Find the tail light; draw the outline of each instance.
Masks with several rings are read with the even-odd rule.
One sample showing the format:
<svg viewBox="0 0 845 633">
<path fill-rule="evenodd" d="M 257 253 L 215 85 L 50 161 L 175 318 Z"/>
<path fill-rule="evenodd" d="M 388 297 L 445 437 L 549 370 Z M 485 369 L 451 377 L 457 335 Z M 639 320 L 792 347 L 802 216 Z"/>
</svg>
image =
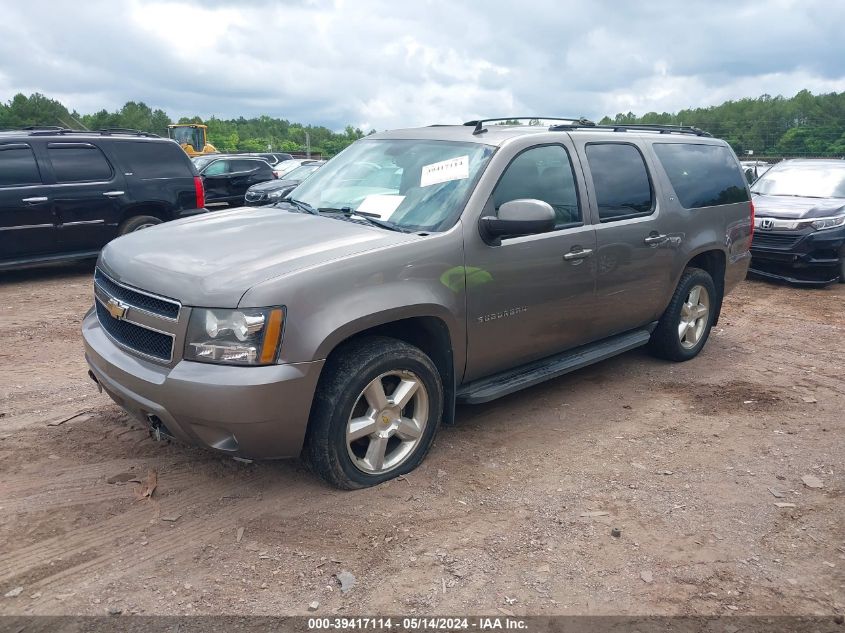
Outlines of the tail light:
<svg viewBox="0 0 845 633">
<path fill-rule="evenodd" d="M 205 204 L 205 198 L 204 187 L 202 179 L 200 176 L 195 176 L 194 181 L 196 200 L 196 208 L 199 209 L 203 208 Z"/>
<path fill-rule="evenodd" d="M 750 231 L 749 238 L 751 239 L 753 238 L 755 219 L 755 210 L 753 200 L 749 200 L 750 212 Z"/>
</svg>

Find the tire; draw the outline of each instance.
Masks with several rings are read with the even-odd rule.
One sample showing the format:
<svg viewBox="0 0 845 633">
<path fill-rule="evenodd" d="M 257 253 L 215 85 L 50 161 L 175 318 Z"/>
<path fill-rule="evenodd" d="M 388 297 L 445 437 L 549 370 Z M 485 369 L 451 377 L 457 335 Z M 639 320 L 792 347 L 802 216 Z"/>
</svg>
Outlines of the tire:
<svg viewBox="0 0 845 633">
<path fill-rule="evenodd" d="M 325 367 L 315 394 L 303 454 L 311 469 L 332 485 L 344 489 L 356 489 L 373 486 L 411 471 L 418 466 L 430 448 L 442 417 L 444 395 L 440 375 L 430 358 L 417 348 L 393 338 L 374 336 L 348 342 L 336 350 Z M 412 382 L 417 384 L 402 410 L 391 403 L 399 386 L 406 390 L 412 387 Z M 377 409 L 370 403 L 378 401 L 388 406 Z M 360 434 L 358 438 L 350 437 L 351 433 Z"/>
<path fill-rule="evenodd" d="M 118 235 L 121 236 L 138 230 L 142 230 L 151 226 L 162 223 L 162 220 L 154 216 L 144 215 L 138 215 L 127 219 L 118 227 Z"/>
<path fill-rule="evenodd" d="M 649 348 L 652 354 L 663 359 L 681 362 L 689 360 L 698 355 L 708 339 L 720 297 L 717 293 L 712 277 L 704 270 L 696 268 L 687 268 L 682 275 L 675 292 L 650 339 Z M 685 322 L 687 328 L 681 330 Z M 698 292 L 695 297 L 693 291 Z"/>
</svg>

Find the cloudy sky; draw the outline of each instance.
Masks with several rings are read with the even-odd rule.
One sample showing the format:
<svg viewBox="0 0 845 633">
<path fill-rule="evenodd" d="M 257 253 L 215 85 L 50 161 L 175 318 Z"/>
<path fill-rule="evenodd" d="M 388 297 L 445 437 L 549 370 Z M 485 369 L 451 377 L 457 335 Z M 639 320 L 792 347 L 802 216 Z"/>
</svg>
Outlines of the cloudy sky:
<svg viewBox="0 0 845 633">
<path fill-rule="evenodd" d="M 620 112 L 676 111 L 764 93 L 789 96 L 804 88 L 817 92 L 845 91 L 845 2 L 829 0 L 586 1 L 442 0 L 190 0 L 172 1 L 124 0 L 0 0 L 0 101 L 18 92 L 42 92 L 81 112 L 118 108 L 127 100 L 140 100 L 175 117 L 190 115 L 229 117 L 265 114 L 339 129 L 347 124 L 376 129 L 462 121 L 480 116 L 530 115 L 599 117 Z"/>
</svg>

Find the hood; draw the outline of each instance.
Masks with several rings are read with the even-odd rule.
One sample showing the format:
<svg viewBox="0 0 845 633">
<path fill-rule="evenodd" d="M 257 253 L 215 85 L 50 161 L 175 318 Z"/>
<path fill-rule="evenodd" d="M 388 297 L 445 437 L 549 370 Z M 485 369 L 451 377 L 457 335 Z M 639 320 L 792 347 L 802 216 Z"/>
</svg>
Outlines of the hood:
<svg viewBox="0 0 845 633">
<path fill-rule="evenodd" d="M 297 185 L 300 181 L 299 180 L 279 179 L 268 180 L 251 186 L 248 190 L 249 191 L 265 193 Z"/>
<path fill-rule="evenodd" d="M 758 195 L 754 194 L 753 199 L 755 210 L 755 216 L 788 219 L 805 219 L 830 216 L 845 207 L 845 199 L 837 198 L 814 198 L 787 196 Z"/>
<path fill-rule="evenodd" d="M 193 306 L 234 308 L 247 290 L 258 283 L 332 260 L 351 256 L 362 252 L 420 239 L 412 234 L 401 233 L 342 220 L 286 211 L 272 207 L 246 207 L 205 214 L 152 227 L 113 240 L 102 251 L 99 264 L 107 274 L 119 281 Z"/>
</svg>

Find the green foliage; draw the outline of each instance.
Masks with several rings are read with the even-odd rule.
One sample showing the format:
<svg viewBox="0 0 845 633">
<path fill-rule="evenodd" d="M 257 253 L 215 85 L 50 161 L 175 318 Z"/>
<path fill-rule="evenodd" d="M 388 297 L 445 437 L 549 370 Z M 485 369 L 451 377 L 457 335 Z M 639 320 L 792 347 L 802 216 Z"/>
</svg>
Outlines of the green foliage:
<svg viewBox="0 0 845 633">
<path fill-rule="evenodd" d="M 805 89 L 791 98 L 764 96 L 755 99 L 749 98 L 726 102 L 718 106 L 683 110 L 675 114 L 650 112 L 639 117 L 630 112 L 617 114 L 613 117 L 604 117 L 599 124 L 665 124 L 695 126 L 728 141 L 739 155 L 751 149 L 755 156 L 845 156 L 845 92 L 814 95 Z"/>
<path fill-rule="evenodd" d="M 195 116 L 181 118 L 178 123 L 205 123 L 208 127 L 208 141 L 221 151 L 266 151 L 269 147 L 276 151 L 305 152 L 309 139 L 312 153 L 331 156 L 341 151 L 350 144 L 365 135 L 362 130 L 347 126 L 343 132 L 335 132 L 323 126 L 304 125 L 266 116 L 252 118 L 222 119 L 212 117 L 206 121 Z M 94 130 L 108 128 L 129 128 L 167 136 L 167 127 L 172 121 L 162 109 L 152 109 L 143 102 L 128 101 L 120 110 L 110 112 L 104 109 L 92 114 L 69 113 L 64 105 L 36 92 L 29 97 L 19 93 L 6 103 L 0 102 L 0 128 L 17 128 L 33 125 L 53 125 Z"/>
<path fill-rule="evenodd" d="M 755 156 L 845 156 L 845 92 L 815 95 L 805 89 L 791 98 L 766 95 L 726 102 L 718 106 L 683 110 L 674 114 L 651 112 L 638 116 L 631 112 L 603 118 L 599 123 L 621 125 L 638 123 L 688 125 L 698 127 L 728 141 L 739 155 L 751 149 Z M 231 119 L 211 118 L 205 121 L 195 116 L 180 118 L 179 123 L 205 123 L 208 127 L 209 141 L 221 151 L 264 151 L 270 146 L 274 151 L 305 152 L 308 138 L 313 153 L 333 156 L 366 133 L 349 125 L 343 132 L 335 132 L 323 126 L 305 125 L 267 116 Z M 70 113 L 64 105 L 39 93 L 28 96 L 17 94 L 8 102 L 0 102 L 0 128 L 15 128 L 32 125 L 55 125 L 93 129 L 114 127 L 133 128 L 166 136 L 170 117 L 162 109 L 153 109 L 144 103 L 131 101 L 115 112 L 103 110 L 92 114 Z M 514 124 L 517 120 L 505 120 L 499 124 Z"/>
</svg>

